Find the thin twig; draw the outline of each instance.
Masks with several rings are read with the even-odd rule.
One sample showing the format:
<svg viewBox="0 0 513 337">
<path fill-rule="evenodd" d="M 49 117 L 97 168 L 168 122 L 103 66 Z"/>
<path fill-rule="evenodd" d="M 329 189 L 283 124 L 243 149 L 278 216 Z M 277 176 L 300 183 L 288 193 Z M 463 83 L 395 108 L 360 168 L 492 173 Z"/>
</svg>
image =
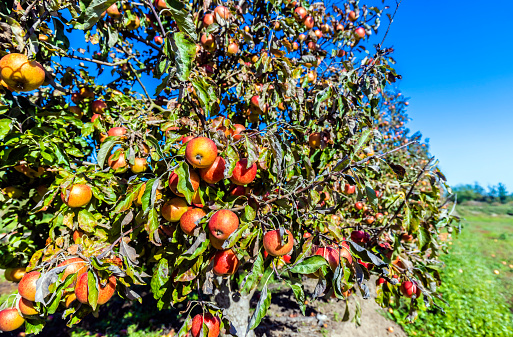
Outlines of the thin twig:
<svg viewBox="0 0 513 337">
<path fill-rule="evenodd" d="M 146 1 L 146 3 L 151 9 L 156 18 L 162 33 L 162 37 L 165 38 L 167 35 L 161 21 L 159 16 L 154 7 L 152 1 Z"/>
<path fill-rule="evenodd" d="M 76 59 L 84 61 L 96 63 L 101 65 L 110 66 L 117 66 L 128 63 L 128 61 L 134 56 L 129 56 L 128 58 L 117 62 L 111 63 L 93 59 L 82 57 L 74 55 L 70 55 L 66 54 L 67 55 L 61 55 L 64 57 Z"/>
<path fill-rule="evenodd" d="M 378 46 L 380 50 L 383 44 L 391 27 L 391 25 L 394 19 L 399 7 L 401 4 L 402 0 L 400 0 L 397 4 L 396 8 L 393 15 L 392 14 L 392 19 L 391 19 L 387 28 L 387 30 L 380 44 Z"/>
<path fill-rule="evenodd" d="M 411 185 L 409 190 L 404 199 L 399 207 L 395 212 L 393 216 L 390 220 L 387 225 L 382 228 L 372 239 L 370 242 L 373 243 L 387 230 L 396 218 L 408 201 L 416 185 L 419 181 L 426 171 L 426 168 L 430 165 L 434 158 L 433 156 L 422 169 L 418 175 L 417 176 L 415 180 Z"/>
</svg>

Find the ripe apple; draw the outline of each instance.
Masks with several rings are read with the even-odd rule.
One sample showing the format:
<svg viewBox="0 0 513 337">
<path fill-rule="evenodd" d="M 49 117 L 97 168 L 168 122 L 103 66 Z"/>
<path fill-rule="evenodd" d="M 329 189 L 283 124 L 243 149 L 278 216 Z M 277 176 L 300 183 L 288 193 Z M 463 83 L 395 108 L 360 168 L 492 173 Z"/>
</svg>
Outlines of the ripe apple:
<svg viewBox="0 0 513 337">
<path fill-rule="evenodd" d="M 65 306 L 66 308 L 70 308 L 70 307 L 75 300 L 76 300 L 76 296 L 74 292 L 66 296 L 65 297 Z"/>
<path fill-rule="evenodd" d="M 113 18 L 118 18 L 122 15 L 121 14 L 118 8 L 116 3 L 115 3 L 111 5 L 106 11 L 109 16 Z"/>
<path fill-rule="evenodd" d="M 336 30 L 339 31 L 344 31 L 344 27 L 343 25 L 339 23 L 339 24 L 336 25 Z"/>
<path fill-rule="evenodd" d="M 311 29 L 313 28 L 315 24 L 314 20 L 312 16 L 308 16 L 303 20 L 305 21 L 303 21 L 307 29 Z"/>
<path fill-rule="evenodd" d="M 334 247 L 323 247 L 317 249 L 315 255 L 319 255 L 324 257 L 330 266 L 330 268 L 334 271 L 340 263 L 339 256 L 339 250 Z M 340 249 L 340 256 L 346 259 L 350 263 L 352 263 L 352 257 L 345 245 L 344 248 Z"/>
<path fill-rule="evenodd" d="M 229 195 L 235 197 L 242 196 L 246 195 L 247 192 L 246 187 L 239 185 L 232 185 L 229 190 Z"/>
<path fill-rule="evenodd" d="M 92 197 L 92 192 L 91 188 L 87 185 L 83 184 L 75 184 L 65 190 L 61 194 L 61 199 L 68 207 L 75 208 L 81 207 L 87 205 L 90 201 Z"/>
<path fill-rule="evenodd" d="M 170 175 L 169 180 L 169 187 L 173 193 L 177 195 L 177 196 L 184 197 L 183 193 L 178 192 L 177 186 L 179 182 L 179 176 L 174 172 Z M 198 174 L 194 171 L 189 169 L 189 180 L 192 186 L 194 191 L 198 190 L 200 182 L 200 178 Z"/>
<path fill-rule="evenodd" d="M 185 136 L 181 138 L 180 137 L 180 142 L 183 144 L 185 144 L 189 142 L 191 140 L 195 138 L 194 136 Z"/>
<path fill-rule="evenodd" d="M 321 30 L 315 30 L 314 33 L 318 39 L 322 38 L 323 34 Z"/>
<path fill-rule="evenodd" d="M 188 142 L 186 146 L 185 155 L 186 160 L 194 167 L 199 168 L 204 168 L 208 167 L 213 164 L 217 156 L 217 147 L 215 143 L 210 139 L 205 137 L 196 137 Z"/>
<path fill-rule="evenodd" d="M 315 72 L 316 71 L 311 71 L 307 73 L 307 78 L 308 82 L 312 83 L 315 82 L 317 75 Z"/>
<path fill-rule="evenodd" d="M 294 41 L 292 44 L 292 49 L 296 51 L 297 50 L 299 49 L 299 45 L 298 43 Z"/>
<path fill-rule="evenodd" d="M 286 238 L 284 239 L 285 243 L 283 246 L 281 243 L 279 230 L 273 230 L 266 233 L 263 238 L 263 243 L 265 251 L 270 255 L 275 256 L 282 256 L 287 254 L 291 252 L 293 248 L 294 244 L 294 239 L 292 233 L 288 230 L 285 231 Z"/>
<path fill-rule="evenodd" d="M 98 284 L 98 297 L 97 304 L 100 305 L 104 304 L 109 301 L 114 294 L 116 287 L 117 280 L 115 276 L 110 276 L 106 284 L 102 286 L 102 283 Z M 84 304 L 89 304 L 88 295 L 89 291 L 88 284 L 88 273 L 83 273 L 78 279 L 75 287 L 75 291 L 76 299 L 80 302 Z"/>
<path fill-rule="evenodd" d="M 214 15 L 210 13 L 207 13 L 203 18 L 203 23 L 205 27 L 207 27 L 214 23 Z"/>
<path fill-rule="evenodd" d="M 225 19 L 225 20 L 229 18 L 231 14 L 230 10 L 226 7 L 224 6 L 217 6 L 214 10 L 214 12 L 220 16 L 221 18 Z"/>
<path fill-rule="evenodd" d="M 126 172 L 128 169 L 128 164 L 124 151 L 120 149 L 118 149 L 113 154 L 109 156 L 108 161 L 108 165 L 114 170 L 120 172 Z M 114 160 L 114 156 L 118 156 L 118 158 Z"/>
<path fill-rule="evenodd" d="M 211 34 L 203 34 L 201 37 L 200 41 L 204 48 L 207 50 L 211 51 L 215 49 L 215 39 L 213 35 Z"/>
<path fill-rule="evenodd" d="M 9 332 L 17 329 L 21 327 L 25 321 L 23 317 L 19 315 L 17 308 L 8 308 L 0 311 L 0 331 Z"/>
<path fill-rule="evenodd" d="M 80 119 L 83 115 L 83 111 L 77 106 L 70 106 L 68 110 L 78 118 Z"/>
<path fill-rule="evenodd" d="M 379 285 L 383 284 L 387 282 L 384 278 L 380 277 L 377 281 L 378 286 Z"/>
<path fill-rule="evenodd" d="M 209 232 L 217 239 L 222 240 L 226 240 L 239 226 L 239 219 L 237 215 L 233 212 L 227 209 L 223 209 L 218 211 L 213 215 L 209 221 L 208 226 Z"/>
<path fill-rule="evenodd" d="M 13 89 L 18 92 L 25 91 L 31 91 L 40 87 L 43 83 L 45 79 L 45 72 L 43 67 L 36 61 L 29 61 L 27 55 L 16 53 L 12 53 L 6 55 L 0 59 L 0 77 L 8 87 Z"/>
<path fill-rule="evenodd" d="M 180 227 L 184 233 L 191 236 L 195 235 L 195 230 L 200 226 L 196 223 L 207 214 L 200 208 L 192 208 L 187 211 L 181 216 L 180 221 Z"/>
<path fill-rule="evenodd" d="M 230 249 L 226 250 L 221 250 L 217 252 L 214 256 L 214 260 L 213 271 L 216 275 L 221 276 L 233 275 L 236 271 L 238 267 L 239 261 L 235 253 Z"/>
<path fill-rule="evenodd" d="M 38 313 L 39 312 L 35 309 L 34 304 L 33 302 L 25 299 L 26 298 L 21 297 L 19 301 L 18 300 L 18 305 L 19 309 L 23 316 L 28 316 L 37 315 Z"/>
<path fill-rule="evenodd" d="M 354 194 L 355 192 L 356 186 L 354 185 L 350 185 L 346 183 L 344 187 L 344 189 L 345 193 L 351 195 L 349 194 Z"/>
<path fill-rule="evenodd" d="M 348 14 L 348 17 L 349 21 L 354 22 L 357 20 L 356 13 L 354 11 L 350 11 Z"/>
<path fill-rule="evenodd" d="M 355 203 L 355 207 L 357 210 L 361 210 L 363 207 L 363 203 L 361 202 L 357 202 Z"/>
<path fill-rule="evenodd" d="M 74 243 L 77 244 L 78 244 L 80 240 L 85 234 L 85 233 L 79 230 L 75 230 L 73 233 L 72 238 Z"/>
<path fill-rule="evenodd" d="M 131 165 L 130 167 L 132 172 L 135 174 L 141 173 L 146 171 L 148 167 L 148 162 L 146 158 L 135 158 L 134 161 L 134 165 Z"/>
<path fill-rule="evenodd" d="M 91 123 L 95 123 L 93 122 L 98 118 L 100 118 L 100 120 L 102 119 L 100 114 L 94 114 L 91 119 Z"/>
<path fill-rule="evenodd" d="M 10 277 L 12 282 L 20 282 L 26 273 L 26 268 L 24 267 L 18 267 L 16 268 L 12 268 L 10 272 Z"/>
<path fill-rule="evenodd" d="M 126 29 L 129 30 L 135 30 L 139 28 L 140 26 L 140 18 L 137 16 L 134 17 L 128 21 L 127 26 L 126 24 Z"/>
<path fill-rule="evenodd" d="M 215 184 L 220 181 L 224 179 L 225 162 L 224 158 L 218 156 L 212 164 L 208 167 L 199 169 L 200 175 L 202 179 L 206 182 L 210 184 Z"/>
<path fill-rule="evenodd" d="M 357 243 L 365 243 L 369 241 L 370 239 L 370 235 L 366 232 L 362 230 L 356 230 L 351 232 L 351 240 Z"/>
<path fill-rule="evenodd" d="M 402 283 L 400 289 L 404 296 L 410 298 L 417 292 L 417 288 L 415 284 L 413 282 L 409 281 L 406 281 Z"/>
<path fill-rule="evenodd" d="M 26 299 L 30 301 L 35 301 L 36 287 L 36 283 L 39 278 L 41 274 L 41 273 L 37 271 L 33 271 L 24 275 L 19 284 L 18 285 L 18 291 L 19 295 Z"/>
<path fill-rule="evenodd" d="M 154 37 L 154 42 L 159 45 L 162 45 L 164 42 L 163 38 L 160 36 L 158 35 Z"/>
<path fill-rule="evenodd" d="M 79 258 L 71 258 L 64 261 L 56 267 L 69 266 L 64 269 L 63 275 L 59 278 L 63 281 L 65 280 L 67 276 L 74 274 L 76 274 L 75 280 L 74 280 L 73 284 L 75 284 L 77 279 L 83 274 L 88 272 L 87 271 L 88 266 L 87 263 L 83 259 Z"/>
<path fill-rule="evenodd" d="M 374 223 L 375 219 L 374 216 L 369 216 L 365 218 L 365 222 L 369 225 L 373 223 Z"/>
<path fill-rule="evenodd" d="M 162 216 L 168 221 L 175 222 L 179 221 L 181 217 L 189 208 L 185 199 L 179 198 L 172 198 L 164 203 L 161 209 Z"/>
<path fill-rule="evenodd" d="M 327 145 L 328 140 L 329 142 L 329 137 L 328 135 L 321 132 L 313 132 L 309 137 L 309 146 L 314 149 L 324 149 Z"/>
<path fill-rule="evenodd" d="M 316 43 L 313 41 L 309 41 L 308 44 L 308 48 L 311 50 L 315 50 L 316 48 Z"/>
<path fill-rule="evenodd" d="M 234 184 L 239 185 L 246 185 L 254 181 L 257 171 L 257 166 L 255 162 L 248 170 L 247 165 L 248 161 L 245 157 L 237 162 L 233 171 L 232 176 L 230 179 Z"/>
<path fill-rule="evenodd" d="M 127 129 L 123 127 L 114 127 L 108 130 L 108 136 L 123 136 L 127 133 Z"/>
<path fill-rule="evenodd" d="M 364 38 L 366 34 L 365 29 L 362 27 L 360 27 L 356 29 L 355 32 L 360 38 Z"/>
<path fill-rule="evenodd" d="M 191 331 L 192 337 L 198 337 L 201 335 L 203 324 L 204 323 L 208 326 L 208 335 L 203 337 L 218 337 L 220 330 L 220 319 L 211 315 L 209 312 L 205 314 L 198 314 L 193 318 L 192 323 Z"/>
<path fill-rule="evenodd" d="M 166 1 L 167 0 L 155 0 L 154 3 L 155 7 L 160 11 L 168 8 Z"/>
<path fill-rule="evenodd" d="M 413 235 L 407 233 L 403 233 L 401 236 L 401 239 L 406 242 L 412 242 L 413 240 Z"/>
<path fill-rule="evenodd" d="M 91 103 L 91 109 L 94 114 L 103 114 L 107 108 L 107 104 L 102 100 L 96 100 Z"/>
<path fill-rule="evenodd" d="M 235 130 L 231 129 L 229 129 L 231 137 L 232 136 L 235 142 L 242 138 L 242 131 L 246 130 L 245 126 L 244 126 L 240 124 L 234 124 Z"/>
<path fill-rule="evenodd" d="M 7 186 L 9 187 L 4 188 L 3 191 L 5 195 L 9 198 L 14 199 L 18 199 L 23 195 L 23 191 L 20 189 L 16 187 L 12 186 Z"/>
<path fill-rule="evenodd" d="M 227 50 L 227 54 L 230 56 L 235 55 L 239 50 L 238 44 L 234 42 L 231 42 L 228 46 Z"/>
<path fill-rule="evenodd" d="M 294 10 L 295 16 L 296 14 L 296 19 L 300 20 L 300 21 L 304 19 L 306 17 L 307 13 L 306 9 L 302 7 L 298 7 Z"/>
</svg>

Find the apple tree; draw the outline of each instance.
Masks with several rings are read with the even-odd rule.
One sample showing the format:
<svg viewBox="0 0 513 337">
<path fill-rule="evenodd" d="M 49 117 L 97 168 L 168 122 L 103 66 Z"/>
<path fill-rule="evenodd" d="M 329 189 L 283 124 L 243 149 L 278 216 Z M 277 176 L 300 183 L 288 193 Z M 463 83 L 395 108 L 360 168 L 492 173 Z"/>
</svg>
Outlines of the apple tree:
<svg viewBox="0 0 513 337">
<path fill-rule="evenodd" d="M 271 305 L 270 285 L 278 281 L 290 287 L 304 313 L 306 296 L 303 283 L 307 277 L 317 280 L 313 298 L 369 297 L 368 282 L 377 280 L 380 305 L 387 306 L 410 297 L 412 320 L 417 310 L 438 305 L 439 256 L 458 219 L 447 210 L 444 196 L 451 192 L 420 134 L 408 135 L 405 98 L 391 88 L 400 77 L 394 70 L 393 50 L 380 43 L 371 47 L 367 40 L 376 35 L 387 10 L 351 0 L 342 3 L 285 1 L 76 0 L 30 1 L 7 0 L 0 3 L 0 142 L 1 226 L 0 265 L 18 285 L 18 293 L 0 310 L 0 330 L 11 331 L 24 325 L 27 332 L 41 332 L 48 316 L 60 311 L 72 326 L 117 294 L 128 301 L 141 301 L 133 285 L 148 285 L 161 309 L 185 301 L 190 311 L 179 334 L 251 336 Z M 250 315 L 250 300 L 258 289 L 258 304 Z"/>
</svg>

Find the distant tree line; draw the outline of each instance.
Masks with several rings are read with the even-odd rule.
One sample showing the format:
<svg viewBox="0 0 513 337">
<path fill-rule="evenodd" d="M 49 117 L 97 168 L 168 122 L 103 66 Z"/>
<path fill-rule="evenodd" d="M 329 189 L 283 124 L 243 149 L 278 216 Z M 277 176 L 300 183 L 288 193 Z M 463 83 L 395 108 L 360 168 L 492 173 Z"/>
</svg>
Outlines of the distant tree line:
<svg viewBox="0 0 513 337">
<path fill-rule="evenodd" d="M 510 194 L 507 190 L 506 186 L 502 183 L 496 184 L 498 185 L 488 186 L 487 190 L 481 186 L 477 182 L 473 184 L 461 184 L 453 187 L 453 193 L 457 193 L 458 202 L 472 201 L 478 201 L 491 203 L 496 202 L 506 203 L 513 200 L 513 193 Z"/>
</svg>

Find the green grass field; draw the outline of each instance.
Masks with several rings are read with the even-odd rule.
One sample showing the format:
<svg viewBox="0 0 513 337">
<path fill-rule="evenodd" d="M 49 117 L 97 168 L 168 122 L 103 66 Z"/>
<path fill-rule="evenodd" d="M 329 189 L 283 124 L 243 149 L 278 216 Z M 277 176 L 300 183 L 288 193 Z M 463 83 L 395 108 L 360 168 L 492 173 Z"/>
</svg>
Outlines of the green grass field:
<svg viewBox="0 0 513 337">
<path fill-rule="evenodd" d="M 412 325 L 405 321 L 406 312 L 398 311 L 390 316 L 401 324 L 409 336 L 449 336 L 453 337 L 480 336 L 513 336 L 513 216 L 506 214 L 513 211 L 513 205 L 499 205 L 476 204 L 464 206 L 457 206 L 457 213 L 463 217 L 463 230 L 451 245 L 449 254 L 442 257 L 447 267 L 441 272 L 444 283 L 440 289 L 444 299 L 451 304 L 445 308 L 446 314 L 419 312 L 419 317 Z"/>
</svg>

